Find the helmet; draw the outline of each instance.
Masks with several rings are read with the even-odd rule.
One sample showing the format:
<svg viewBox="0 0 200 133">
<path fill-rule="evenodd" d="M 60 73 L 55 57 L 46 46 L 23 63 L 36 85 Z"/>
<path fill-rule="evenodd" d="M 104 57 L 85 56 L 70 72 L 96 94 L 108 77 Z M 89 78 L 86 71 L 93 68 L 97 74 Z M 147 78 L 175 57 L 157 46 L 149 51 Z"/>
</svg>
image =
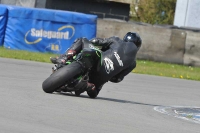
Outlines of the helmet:
<svg viewBox="0 0 200 133">
<path fill-rule="evenodd" d="M 138 49 L 141 47 L 142 41 L 139 35 L 140 34 L 138 34 L 134 32 L 129 32 L 124 36 L 123 41 L 128 42 L 132 42 L 136 45 Z"/>
</svg>

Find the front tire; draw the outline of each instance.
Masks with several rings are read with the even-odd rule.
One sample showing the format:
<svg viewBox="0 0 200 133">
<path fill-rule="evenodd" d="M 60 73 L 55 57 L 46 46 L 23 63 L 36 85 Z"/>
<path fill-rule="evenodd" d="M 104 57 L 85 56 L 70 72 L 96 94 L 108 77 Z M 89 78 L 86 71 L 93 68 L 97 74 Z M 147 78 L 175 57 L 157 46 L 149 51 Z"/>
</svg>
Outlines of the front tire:
<svg viewBox="0 0 200 133">
<path fill-rule="evenodd" d="M 72 62 L 72 63 L 63 67 L 59 69 L 53 73 L 43 82 L 42 87 L 44 92 L 48 93 L 52 93 L 62 86 L 66 84 L 66 82 L 76 76 L 80 75 L 82 72 L 82 66 L 77 62 Z"/>
</svg>

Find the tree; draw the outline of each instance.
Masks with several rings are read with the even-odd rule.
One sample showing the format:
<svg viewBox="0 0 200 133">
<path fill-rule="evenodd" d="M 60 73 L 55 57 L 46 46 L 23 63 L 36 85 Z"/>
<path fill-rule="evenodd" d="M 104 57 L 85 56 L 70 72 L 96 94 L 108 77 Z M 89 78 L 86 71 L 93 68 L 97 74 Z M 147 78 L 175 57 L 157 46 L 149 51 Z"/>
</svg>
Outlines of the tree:
<svg viewBox="0 0 200 133">
<path fill-rule="evenodd" d="M 174 17 L 176 4 L 176 0 L 140 0 L 138 4 L 138 9 L 136 12 L 135 10 L 136 14 L 135 20 L 147 23 L 154 24 L 173 24 Z M 136 8 L 131 8 L 134 9 Z"/>
</svg>

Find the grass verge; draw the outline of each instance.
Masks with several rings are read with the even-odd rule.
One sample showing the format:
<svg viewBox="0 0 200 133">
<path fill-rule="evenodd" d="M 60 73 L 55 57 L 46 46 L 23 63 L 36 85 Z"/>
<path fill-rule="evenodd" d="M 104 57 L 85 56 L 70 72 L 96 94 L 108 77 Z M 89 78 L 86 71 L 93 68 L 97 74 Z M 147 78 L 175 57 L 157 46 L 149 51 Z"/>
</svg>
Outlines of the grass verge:
<svg viewBox="0 0 200 133">
<path fill-rule="evenodd" d="M 197 80 L 200 81 L 200 67 L 196 67 L 188 66 L 173 64 L 158 62 L 149 61 L 141 60 L 137 60 L 137 67 L 132 72 L 134 73 L 145 74 L 161 76 L 177 78 L 193 80 Z M 50 63 L 49 57 L 54 57 L 59 55 L 48 53 L 42 53 L 32 52 L 17 50 L 11 50 L 0 47 L 0 57 L 10 58 L 17 59 L 28 60 L 32 61 L 45 62 Z"/>
<path fill-rule="evenodd" d="M 0 57 L 10 58 L 17 59 L 28 60 L 32 61 L 45 62 L 50 63 L 50 62 L 49 58 L 52 57 L 57 56 L 56 54 L 48 53 L 31 52 L 27 51 L 19 50 L 12 50 L 1 47 L 0 48 Z"/>
</svg>

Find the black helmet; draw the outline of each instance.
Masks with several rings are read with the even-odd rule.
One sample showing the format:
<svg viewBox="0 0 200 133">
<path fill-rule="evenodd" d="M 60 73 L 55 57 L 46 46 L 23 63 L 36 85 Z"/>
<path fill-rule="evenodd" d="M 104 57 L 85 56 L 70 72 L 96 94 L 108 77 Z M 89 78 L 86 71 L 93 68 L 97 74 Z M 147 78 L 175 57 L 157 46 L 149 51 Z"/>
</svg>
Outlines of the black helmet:
<svg viewBox="0 0 200 133">
<path fill-rule="evenodd" d="M 133 42 L 138 48 L 139 49 L 141 47 L 142 41 L 139 35 L 140 34 L 138 34 L 134 32 L 129 32 L 124 36 L 123 40 L 126 42 Z"/>
</svg>

